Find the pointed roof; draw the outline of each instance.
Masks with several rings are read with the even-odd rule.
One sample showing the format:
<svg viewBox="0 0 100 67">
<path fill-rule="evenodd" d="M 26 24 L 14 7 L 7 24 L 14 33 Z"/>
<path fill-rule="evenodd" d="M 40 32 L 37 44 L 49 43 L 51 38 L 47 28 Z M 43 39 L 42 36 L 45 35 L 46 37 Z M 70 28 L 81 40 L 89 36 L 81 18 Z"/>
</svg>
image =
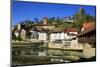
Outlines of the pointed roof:
<svg viewBox="0 0 100 67">
<path fill-rule="evenodd" d="M 93 22 L 85 22 L 85 24 L 84 22 L 82 26 L 85 30 L 90 29 L 95 27 L 95 23 Z"/>
</svg>

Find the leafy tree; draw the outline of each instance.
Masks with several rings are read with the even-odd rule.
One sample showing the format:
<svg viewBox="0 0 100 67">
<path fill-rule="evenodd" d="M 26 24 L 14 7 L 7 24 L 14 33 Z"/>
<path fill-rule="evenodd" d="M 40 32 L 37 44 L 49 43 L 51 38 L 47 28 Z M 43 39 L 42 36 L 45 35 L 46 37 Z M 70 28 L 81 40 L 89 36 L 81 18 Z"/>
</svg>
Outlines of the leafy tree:
<svg viewBox="0 0 100 67">
<path fill-rule="evenodd" d="M 94 17 L 89 15 L 89 14 L 86 13 L 85 9 L 81 8 L 80 8 L 79 12 L 74 15 L 73 16 L 74 21 L 73 26 L 79 29 L 84 22 L 90 21 L 94 21 L 95 23 L 95 18 Z"/>
</svg>

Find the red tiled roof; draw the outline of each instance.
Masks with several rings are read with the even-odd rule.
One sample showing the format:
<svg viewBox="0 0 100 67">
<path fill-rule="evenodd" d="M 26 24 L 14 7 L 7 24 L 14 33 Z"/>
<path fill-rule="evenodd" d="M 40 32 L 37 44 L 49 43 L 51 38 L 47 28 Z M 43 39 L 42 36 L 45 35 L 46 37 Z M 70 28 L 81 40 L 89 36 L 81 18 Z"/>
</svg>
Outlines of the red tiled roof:
<svg viewBox="0 0 100 67">
<path fill-rule="evenodd" d="M 91 33 L 92 31 L 96 31 L 96 28 L 95 27 L 85 30 L 84 31 L 79 33 L 78 36 L 80 36 L 84 35 L 88 33 Z"/>
<path fill-rule="evenodd" d="M 74 28 L 68 28 L 64 31 L 67 32 L 78 32 L 78 29 Z"/>
<path fill-rule="evenodd" d="M 86 23 L 82 23 L 84 24 L 82 25 L 84 29 L 84 30 L 79 33 L 78 36 L 81 36 L 91 32 L 91 31 L 95 31 L 96 29 L 95 23 L 93 22 L 84 22 Z"/>
<path fill-rule="evenodd" d="M 86 31 L 88 29 L 94 28 L 95 27 L 95 23 L 91 22 L 84 22 L 86 23 L 82 23 L 84 24 L 82 25 L 84 29 L 85 27 Z"/>
</svg>

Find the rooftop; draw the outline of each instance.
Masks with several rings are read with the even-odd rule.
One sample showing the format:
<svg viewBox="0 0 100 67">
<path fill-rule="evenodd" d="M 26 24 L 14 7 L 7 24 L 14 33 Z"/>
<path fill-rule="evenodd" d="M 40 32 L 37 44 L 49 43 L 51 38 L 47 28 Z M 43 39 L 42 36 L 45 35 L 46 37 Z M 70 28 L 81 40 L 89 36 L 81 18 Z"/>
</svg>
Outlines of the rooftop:
<svg viewBox="0 0 100 67">
<path fill-rule="evenodd" d="M 78 32 L 78 29 L 76 28 L 69 28 L 65 29 L 65 32 Z"/>
<path fill-rule="evenodd" d="M 83 23 L 82 27 L 86 29 L 86 30 L 92 28 L 96 27 L 95 26 L 95 23 L 93 22 L 87 22 Z"/>
</svg>

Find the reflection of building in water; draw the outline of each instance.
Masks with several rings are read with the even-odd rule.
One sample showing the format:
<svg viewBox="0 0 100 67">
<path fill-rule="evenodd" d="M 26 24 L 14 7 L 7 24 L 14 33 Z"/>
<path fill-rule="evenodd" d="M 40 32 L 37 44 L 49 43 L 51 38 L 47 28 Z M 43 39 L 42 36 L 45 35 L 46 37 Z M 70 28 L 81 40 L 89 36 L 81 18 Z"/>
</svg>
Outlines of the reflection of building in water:
<svg viewBox="0 0 100 67">
<path fill-rule="evenodd" d="M 15 63 L 18 62 L 17 65 L 19 62 L 19 64 L 24 61 L 28 62 L 27 63 L 31 61 L 26 61 L 27 59 L 31 59 L 32 61 L 30 62 L 34 63 L 34 59 L 35 60 L 37 61 L 38 59 L 41 60 L 41 59 L 38 58 L 43 57 L 45 56 L 46 57 L 48 53 L 48 51 L 47 46 L 43 46 L 44 44 L 44 43 L 40 41 L 41 42 L 33 42 L 35 43 L 25 42 L 20 43 L 18 42 L 19 43 L 13 42 L 12 45 L 13 43 L 12 48 L 13 46 L 12 51 L 12 56 L 13 54 L 12 58 L 13 57 L 12 61 L 13 59 L 13 64 L 17 64 Z M 43 60 L 46 60 L 44 59 L 46 58 L 42 59 Z M 21 59 L 23 60 L 20 60 Z M 18 61 L 19 60 L 21 61 Z"/>
<path fill-rule="evenodd" d="M 83 52 L 85 57 L 88 58 L 95 56 L 95 52 L 96 42 L 96 30 L 95 23 L 91 22 L 87 22 L 85 23 L 84 23 L 79 34 L 78 35 L 78 42 L 83 45 Z"/>
</svg>

